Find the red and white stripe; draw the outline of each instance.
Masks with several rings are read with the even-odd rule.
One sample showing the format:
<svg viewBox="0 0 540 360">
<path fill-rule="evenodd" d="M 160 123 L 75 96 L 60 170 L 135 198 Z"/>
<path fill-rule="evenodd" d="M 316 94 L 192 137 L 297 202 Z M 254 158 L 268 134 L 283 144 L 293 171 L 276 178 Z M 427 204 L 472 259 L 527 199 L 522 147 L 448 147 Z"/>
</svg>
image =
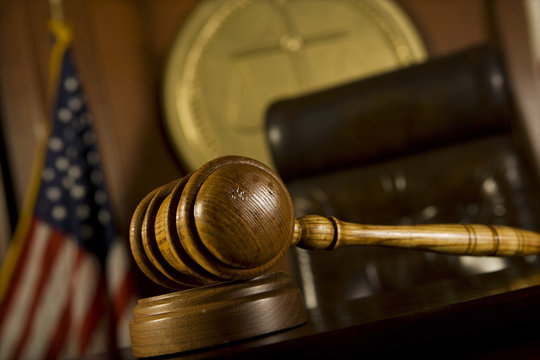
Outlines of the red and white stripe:
<svg viewBox="0 0 540 360">
<path fill-rule="evenodd" d="M 105 277 L 96 258 L 79 247 L 75 240 L 53 229 L 42 221 L 34 220 L 4 301 L 0 306 L 0 359 L 28 359 L 72 357 L 88 354 L 105 353 L 109 348 L 109 316 L 112 310 L 107 303 L 107 286 Z M 122 279 L 127 276 L 119 274 L 117 278 Z M 118 292 L 119 288 L 115 286 L 114 291 Z M 124 302 L 124 311 L 128 302 Z M 129 266 L 124 274 L 129 273 Z M 124 298 L 132 298 L 124 294 Z"/>
<path fill-rule="evenodd" d="M 112 304 L 114 312 L 114 322 L 117 324 L 116 329 L 116 347 L 121 348 L 130 346 L 129 325 L 136 302 L 134 283 L 134 275 L 132 271 L 132 264 L 129 255 L 129 251 L 125 243 L 122 239 L 117 238 L 109 252 L 106 264 L 106 269 L 108 290 L 112 300 Z"/>
</svg>

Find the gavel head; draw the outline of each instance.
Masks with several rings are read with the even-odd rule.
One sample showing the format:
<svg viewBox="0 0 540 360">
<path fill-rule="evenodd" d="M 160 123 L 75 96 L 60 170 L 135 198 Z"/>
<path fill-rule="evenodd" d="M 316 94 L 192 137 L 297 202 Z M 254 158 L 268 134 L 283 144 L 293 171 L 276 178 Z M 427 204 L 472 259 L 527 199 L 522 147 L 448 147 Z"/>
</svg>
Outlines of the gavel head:
<svg viewBox="0 0 540 360">
<path fill-rule="evenodd" d="M 279 177 L 268 167 L 252 159 L 236 156 L 226 156 L 211 161 L 185 177 L 156 189 L 145 197 L 138 206 L 132 218 L 130 229 L 130 242 L 133 255 L 141 270 L 151 279 L 160 285 L 175 289 L 187 286 L 201 286 L 220 281 L 252 278 L 264 272 L 277 263 L 291 245 L 294 229 L 294 210 L 288 191 Z"/>
</svg>

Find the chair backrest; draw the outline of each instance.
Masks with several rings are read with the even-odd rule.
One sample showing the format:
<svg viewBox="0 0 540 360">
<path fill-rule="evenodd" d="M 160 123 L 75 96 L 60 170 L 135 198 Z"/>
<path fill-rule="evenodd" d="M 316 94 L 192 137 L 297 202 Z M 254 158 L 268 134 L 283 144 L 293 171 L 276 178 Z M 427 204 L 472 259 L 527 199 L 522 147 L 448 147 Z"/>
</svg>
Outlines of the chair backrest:
<svg viewBox="0 0 540 360">
<path fill-rule="evenodd" d="M 267 135 L 277 170 L 284 179 L 292 195 L 297 216 L 311 213 L 334 216 L 349 221 L 376 224 L 445 223 L 452 222 L 504 224 L 540 231 L 540 195 L 536 168 L 529 158 L 525 138 L 520 130 L 518 113 L 514 107 L 501 55 L 494 48 L 481 46 L 454 55 L 383 75 L 296 98 L 277 101 L 267 111 Z M 357 249 L 342 250 L 335 254 L 321 253 L 300 254 L 303 259 L 307 257 L 316 276 L 320 300 L 344 300 L 384 290 L 406 287 L 418 283 L 510 266 L 526 266 L 532 259 L 471 261 L 465 258 L 382 249 Z M 335 273 L 344 274 L 340 280 Z"/>
<path fill-rule="evenodd" d="M 537 171 L 528 156 L 526 138 L 520 131 L 518 114 L 515 110 L 500 54 L 490 46 L 480 46 L 460 53 L 394 72 L 299 97 L 279 101 L 270 106 L 266 119 L 268 140 L 277 170 L 297 199 L 298 216 L 310 211 L 336 216 L 353 221 L 385 223 L 432 222 L 470 222 L 506 224 L 533 229 L 538 226 Z"/>
</svg>

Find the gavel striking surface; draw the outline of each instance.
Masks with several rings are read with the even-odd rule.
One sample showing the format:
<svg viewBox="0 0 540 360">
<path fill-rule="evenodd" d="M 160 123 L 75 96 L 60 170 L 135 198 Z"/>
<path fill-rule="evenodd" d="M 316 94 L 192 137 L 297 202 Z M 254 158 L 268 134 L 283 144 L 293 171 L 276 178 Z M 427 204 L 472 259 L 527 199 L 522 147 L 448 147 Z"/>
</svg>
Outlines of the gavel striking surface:
<svg viewBox="0 0 540 360">
<path fill-rule="evenodd" d="M 179 291 L 164 295 L 139 300 L 134 312 L 134 317 L 130 325 L 133 354 L 138 357 L 146 357 L 170 354 L 211 347 L 275 332 L 297 326 L 306 322 L 307 318 L 299 289 L 293 286 L 289 278 L 281 273 L 273 273 L 247 281 L 229 282 Z"/>
</svg>

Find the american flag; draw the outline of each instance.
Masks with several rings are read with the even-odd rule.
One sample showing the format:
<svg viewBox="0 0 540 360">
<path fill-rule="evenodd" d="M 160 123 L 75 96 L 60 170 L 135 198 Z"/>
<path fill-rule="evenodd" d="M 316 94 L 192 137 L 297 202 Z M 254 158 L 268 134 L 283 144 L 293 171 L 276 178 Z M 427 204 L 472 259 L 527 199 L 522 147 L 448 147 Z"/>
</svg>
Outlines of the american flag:
<svg viewBox="0 0 540 360">
<path fill-rule="evenodd" d="M 116 235 L 95 136 L 79 78 L 73 63 L 68 41 L 62 50 L 60 71 L 52 125 L 46 146 L 40 179 L 31 217 L 21 238 L 13 242 L 13 248 L 5 263 L 2 276 L 3 287 L 0 291 L 0 359 L 28 359 L 74 357 L 82 355 L 106 353 L 116 348 L 129 345 L 128 324 L 135 299 L 130 262 L 124 241 Z M 68 40 L 70 32 L 62 22 L 52 27 L 57 43 Z"/>
</svg>

